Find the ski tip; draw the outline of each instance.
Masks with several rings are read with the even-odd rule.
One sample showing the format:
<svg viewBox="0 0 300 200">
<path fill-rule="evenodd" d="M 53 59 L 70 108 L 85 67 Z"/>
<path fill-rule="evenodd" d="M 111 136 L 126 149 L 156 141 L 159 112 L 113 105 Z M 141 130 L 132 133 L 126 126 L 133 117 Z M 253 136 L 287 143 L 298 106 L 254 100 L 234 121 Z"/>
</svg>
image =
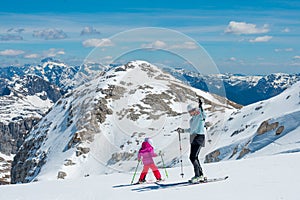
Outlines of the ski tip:
<svg viewBox="0 0 300 200">
<path fill-rule="evenodd" d="M 228 179 L 229 177 L 230 176 L 225 176 L 224 179 Z"/>
</svg>

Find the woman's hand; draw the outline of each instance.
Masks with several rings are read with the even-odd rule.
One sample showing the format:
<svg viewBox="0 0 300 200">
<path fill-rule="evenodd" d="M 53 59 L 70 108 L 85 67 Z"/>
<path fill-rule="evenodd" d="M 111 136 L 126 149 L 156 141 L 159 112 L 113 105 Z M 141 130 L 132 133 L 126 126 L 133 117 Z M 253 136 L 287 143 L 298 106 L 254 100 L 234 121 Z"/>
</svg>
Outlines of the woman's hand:
<svg viewBox="0 0 300 200">
<path fill-rule="evenodd" d="M 179 133 L 184 133 L 184 129 L 183 129 L 179 127 L 180 128 L 178 128 L 175 130 Z"/>
</svg>

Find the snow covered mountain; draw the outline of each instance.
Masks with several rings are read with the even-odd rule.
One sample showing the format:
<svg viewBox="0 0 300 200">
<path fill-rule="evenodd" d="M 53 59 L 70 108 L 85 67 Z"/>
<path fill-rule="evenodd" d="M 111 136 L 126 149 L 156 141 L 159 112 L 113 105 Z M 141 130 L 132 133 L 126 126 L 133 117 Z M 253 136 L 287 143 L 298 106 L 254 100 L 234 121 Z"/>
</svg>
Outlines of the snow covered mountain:
<svg viewBox="0 0 300 200">
<path fill-rule="evenodd" d="M 206 156 L 206 162 L 210 162 L 231 159 L 236 159 L 267 155 L 296 152 L 300 151 L 300 101 L 300 82 L 297 82 L 279 95 L 267 100 L 255 103 L 232 112 L 232 111 L 227 112 L 225 117 L 226 122 L 224 127 L 219 126 L 212 130 L 211 133 L 217 135 L 214 137 L 219 137 L 219 142 L 214 146 L 215 150 L 210 153 Z"/>
<path fill-rule="evenodd" d="M 173 131 L 178 127 L 187 127 L 189 117 L 186 111 L 186 104 L 197 101 L 198 96 L 203 97 L 210 123 L 215 123 L 222 120 L 223 114 L 240 106 L 221 97 L 189 87 L 155 66 L 143 61 L 135 61 L 100 74 L 95 79 L 80 86 L 60 99 L 51 110 L 30 133 L 14 158 L 12 172 L 12 183 L 29 182 L 35 180 L 50 180 L 60 178 L 72 178 L 88 176 L 95 174 L 119 171 L 131 171 L 136 165 L 136 152 L 145 137 L 152 137 L 156 148 L 165 152 L 166 159 L 165 161 L 168 166 L 175 166 L 178 162 L 178 135 Z M 190 143 L 186 135 L 183 139 L 184 144 Z"/>
<path fill-rule="evenodd" d="M 21 77 L 16 76 L 10 81 L 6 82 L 5 89 L 5 95 L 0 96 L 1 107 L 1 111 L 0 113 L 1 117 L 1 121 L 7 123 L 30 116 L 40 118 L 53 104 L 55 102 L 60 98 L 61 94 L 59 88 L 38 76 L 32 75 L 28 75 Z"/>
<path fill-rule="evenodd" d="M 223 95 L 222 91 L 218 92 L 219 88 L 225 88 L 226 93 L 226 97 L 231 100 L 242 105 L 246 105 L 271 98 L 279 94 L 292 85 L 298 81 L 300 81 L 300 74 L 295 74 L 293 75 L 281 73 L 272 74 L 264 76 L 250 76 L 227 74 L 203 75 L 201 74 L 180 69 L 171 70 L 167 70 L 175 77 L 188 83 L 192 86 L 201 90 L 208 91 L 208 87 L 209 88 L 218 94 Z M 220 83 L 224 84 L 224 86 L 220 86 Z"/>
<path fill-rule="evenodd" d="M 15 76 L 22 77 L 26 75 L 34 75 L 38 76 L 43 79 L 60 88 L 63 93 L 67 92 L 68 89 L 71 89 L 72 85 L 74 85 L 73 81 L 75 76 L 80 68 L 79 66 L 70 66 L 62 62 L 49 57 L 50 58 L 44 58 L 39 65 L 30 65 L 30 64 L 19 67 L 10 66 L 6 67 L 0 67 L 0 78 L 2 81 L 8 80 L 12 80 Z"/>
<path fill-rule="evenodd" d="M 0 67 L 0 152 L 0 184 L 5 184 L 10 182 L 10 173 L 12 160 L 18 149 L 22 144 L 27 134 L 32 128 L 47 112 L 61 96 L 78 85 L 78 77 L 75 77 L 77 74 L 80 68 L 79 66 L 70 66 L 52 58 L 46 58 L 42 60 L 40 65 L 25 65 L 21 67 L 7 66 L 9 67 Z M 96 66 L 96 64 L 95 63 L 84 66 L 86 67 Z"/>
<path fill-rule="evenodd" d="M 4 166 L 1 175 L 5 177 L 0 180 L 0 184 L 10 182 L 10 169 L 12 158 L 22 144 L 26 135 L 31 129 L 46 113 L 61 96 L 60 89 L 38 76 L 32 75 L 26 75 L 22 77 L 15 76 L 10 80 L 7 79 L 2 89 L 2 94 L 0 97 L 0 152 L 0 165 Z"/>
</svg>

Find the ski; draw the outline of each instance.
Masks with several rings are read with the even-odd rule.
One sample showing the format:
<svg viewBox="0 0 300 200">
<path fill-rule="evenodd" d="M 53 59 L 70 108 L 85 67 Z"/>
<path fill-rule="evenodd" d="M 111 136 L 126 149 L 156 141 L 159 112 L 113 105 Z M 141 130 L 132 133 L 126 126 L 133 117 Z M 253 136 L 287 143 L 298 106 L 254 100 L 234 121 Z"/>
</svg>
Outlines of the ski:
<svg viewBox="0 0 300 200">
<path fill-rule="evenodd" d="M 224 176 L 226 177 L 212 178 L 207 178 L 205 181 L 193 183 L 189 181 L 180 182 L 170 183 L 154 183 L 161 187 L 165 188 L 169 187 L 184 186 L 194 185 L 208 183 L 222 181 L 228 179 L 229 176 Z"/>
<path fill-rule="evenodd" d="M 154 184 L 163 182 L 165 180 L 163 180 L 159 182 L 155 181 L 148 181 L 141 183 L 138 182 L 130 184 L 125 184 L 117 185 L 113 186 L 113 188 L 117 188 L 126 187 L 140 185 Z"/>
</svg>

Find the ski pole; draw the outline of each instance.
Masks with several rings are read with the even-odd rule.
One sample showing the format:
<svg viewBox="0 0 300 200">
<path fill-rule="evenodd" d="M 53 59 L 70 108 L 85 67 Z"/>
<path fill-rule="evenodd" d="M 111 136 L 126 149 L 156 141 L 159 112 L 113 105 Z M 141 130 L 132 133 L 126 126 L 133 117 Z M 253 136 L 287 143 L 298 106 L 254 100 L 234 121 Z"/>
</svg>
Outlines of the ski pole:
<svg viewBox="0 0 300 200">
<path fill-rule="evenodd" d="M 168 178 L 168 174 L 166 168 L 162 154 L 160 154 L 161 156 L 162 161 L 164 170 L 165 170 L 166 177 Z"/>
<path fill-rule="evenodd" d="M 140 161 L 139 159 L 134 173 L 131 183 L 132 185 L 135 178 L 136 174 Z"/>
<path fill-rule="evenodd" d="M 182 154 L 182 150 L 181 139 L 180 131 L 178 131 L 179 137 L 179 142 L 180 152 L 180 156 L 181 170 L 181 174 L 179 174 L 183 177 L 182 178 L 184 177 L 183 168 Z"/>
</svg>

